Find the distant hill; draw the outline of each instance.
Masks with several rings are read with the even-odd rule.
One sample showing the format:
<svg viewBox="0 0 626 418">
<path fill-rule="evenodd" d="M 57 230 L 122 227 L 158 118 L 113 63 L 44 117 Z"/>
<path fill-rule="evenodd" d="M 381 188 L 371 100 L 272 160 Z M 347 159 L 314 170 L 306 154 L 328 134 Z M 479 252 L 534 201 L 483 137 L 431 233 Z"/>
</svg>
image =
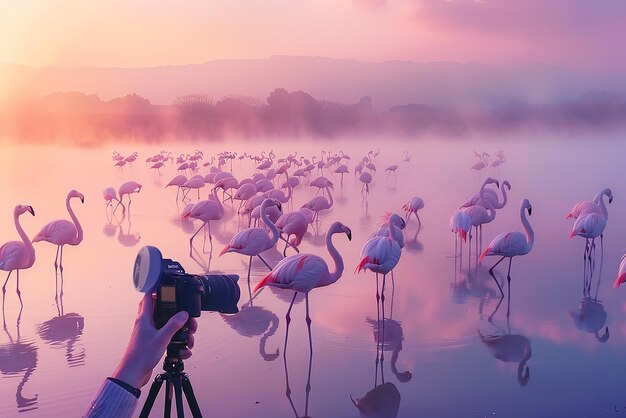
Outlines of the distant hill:
<svg viewBox="0 0 626 418">
<path fill-rule="evenodd" d="M 626 75 L 605 75 L 589 74 L 542 64 L 528 64 L 505 67 L 496 67 L 478 63 L 393 61 L 378 63 L 317 57 L 275 56 L 267 59 L 217 60 L 201 64 L 128 69 L 120 68 L 36 68 L 0 63 L 0 102 L 22 95 L 42 95 L 54 92 L 77 91 L 96 95 L 105 100 L 135 93 L 150 100 L 154 104 L 171 104 L 175 97 L 192 93 L 205 93 L 216 99 L 231 95 L 255 98 L 265 102 L 269 92 L 278 87 L 293 91 L 302 90 L 320 99 L 343 103 L 355 103 L 365 96 L 370 96 L 375 109 L 387 110 L 395 106 L 413 103 L 450 108 L 490 108 L 515 102 L 536 104 L 559 102 L 579 97 L 589 91 L 606 91 L 623 92 L 626 85 Z"/>
</svg>

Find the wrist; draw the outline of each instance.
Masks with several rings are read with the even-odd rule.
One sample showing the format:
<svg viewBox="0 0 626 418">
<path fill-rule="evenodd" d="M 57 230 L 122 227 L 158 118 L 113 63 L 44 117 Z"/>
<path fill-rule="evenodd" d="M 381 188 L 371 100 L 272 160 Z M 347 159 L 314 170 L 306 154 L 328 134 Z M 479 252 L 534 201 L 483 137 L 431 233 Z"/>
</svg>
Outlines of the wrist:
<svg viewBox="0 0 626 418">
<path fill-rule="evenodd" d="M 132 364 L 128 364 L 123 360 L 118 366 L 114 373 L 110 376 L 120 380 L 135 388 L 139 389 L 145 385 L 146 381 L 144 374 L 135 369 Z"/>
</svg>

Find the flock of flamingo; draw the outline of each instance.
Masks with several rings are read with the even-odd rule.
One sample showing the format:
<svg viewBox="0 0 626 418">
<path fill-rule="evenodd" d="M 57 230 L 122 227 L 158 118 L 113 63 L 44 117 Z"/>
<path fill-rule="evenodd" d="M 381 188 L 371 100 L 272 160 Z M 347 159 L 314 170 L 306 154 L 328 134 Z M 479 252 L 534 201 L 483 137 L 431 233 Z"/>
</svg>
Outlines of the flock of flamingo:
<svg viewBox="0 0 626 418">
<path fill-rule="evenodd" d="M 205 163 L 202 151 L 182 155 L 175 160 L 170 152 L 162 151 L 146 159 L 146 163 L 152 170 L 159 170 L 166 164 L 177 164 L 178 173 L 165 187 L 177 187 L 176 199 L 186 203 L 180 219 L 198 219 L 203 223 L 189 240 L 191 254 L 194 238 L 202 231 L 207 231 L 212 251 L 211 221 L 219 221 L 224 215 L 224 206 L 229 199 L 239 215 L 248 219 L 248 227 L 237 232 L 220 254 L 238 253 L 249 257 L 248 282 L 252 257 L 258 257 L 270 271 L 255 287 L 255 293 L 267 285 L 293 291 L 294 296 L 287 312 L 287 324 L 296 293 L 304 293 L 307 303 L 307 322 L 310 330 L 310 318 L 308 314 L 308 294 L 313 288 L 331 285 L 342 276 L 344 267 L 342 258 L 332 241 L 333 235 L 340 233 L 351 239 L 351 228 L 338 222 L 332 224 L 326 234 L 326 247 L 334 263 L 332 272 L 323 258 L 316 254 L 301 253 L 298 248 L 307 229 L 319 221 L 319 214 L 333 206 L 333 181 L 323 175 L 324 171 L 343 176 L 349 172 L 350 156 L 342 152 L 321 151 L 319 159 L 314 156 L 310 160 L 295 153 L 278 159 L 273 151 L 256 155 L 223 151 Z M 503 298 L 505 293 L 492 270 L 505 259 L 509 259 L 507 278 L 510 298 L 511 266 L 513 257 L 528 254 L 533 248 L 534 232 L 528 219 L 533 209 L 527 198 L 520 203 L 520 217 L 524 232 L 502 232 L 482 250 L 482 226 L 494 220 L 496 215 L 507 203 L 507 190 L 511 189 L 510 182 L 487 177 L 478 192 L 452 212 L 449 223 L 451 231 L 455 234 L 455 252 L 469 237 L 470 254 L 472 248 L 471 241 L 475 238 L 476 256 L 480 253 L 479 262 L 488 256 L 498 256 L 498 260 L 489 270 Z M 63 272 L 63 249 L 65 245 L 76 246 L 83 240 L 83 229 L 70 203 L 75 197 L 84 203 L 84 194 L 71 189 L 66 198 L 66 206 L 71 220 L 55 220 L 47 224 L 30 240 L 20 224 L 20 216 L 25 213 L 36 214 L 30 205 L 16 205 L 14 212 L 14 224 L 22 241 L 9 241 L 0 247 L 0 269 L 8 272 L 3 285 L 3 309 L 7 283 L 12 273 L 16 271 L 16 292 L 22 305 L 19 287 L 20 271 L 31 267 L 35 261 L 35 242 L 45 241 L 58 246 L 54 267 Z M 424 199 L 414 196 L 401 209 L 406 212 L 405 219 L 395 213 L 387 213 L 362 247 L 355 273 L 365 270 L 374 271 L 377 281 L 376 302 L 384 301 L 385 278 L 399 262 L 404 244 L 403 229 L 413 214 L 421 227 L 418 211 L 424 207 Z M 570 236 L 585 237 L 585 259 L 591 264 L 598 236 L 602 245 L 603 233 L 608 221 L 608 212 L 604 197 L 611 203 L 613 198 L 609 188 L 600 191 L 592 201 L 580 201 L 566 217 L 575 219 Z M 142 185 L 134 181 L 127 181 L 117 189 L 109 187 L 104 190 L 103 196 L 112 216 L 121 205 L 124 216 L 132 202 L 131 195 L 140 192 Z M 363 184 L 361 192 L 365 200 L 370 192 L 369 185 L 376 174 L 375 161 L 379 151 L 370 151 L 359 160 L 352 171 Z M 317 194 L 296 210 L 282 212 L 286 205 L 293 204 L 293 189 L 306 183 L 317 190 Z M 256 173 L 248 178 L 238 179 L 233 175 L 232 161 L 248 159 L 256 166 Z M 276 246 L 279 240 L 284 241 L 283 258 L 273 269 L 262 256 L 263 252 Z M 138 152 L 125 157 L 114 151 L 115 166 L 120 167 L 137 162 Z M 470 168 L 480 171 L 488 166 L 489 153 L 473 151 L 478 162 Z M 615 287 L 626 281 L 626 254 L 622 259 Z M 498 167 L 506 161 L 500 150 L 490 167 Z M 211 186 L 207 199 L 200 199 L 200 189 Z M 399 168 L 394 164 L 386 168 L 387 178 Z M 378 274 L 383 275 L 382 286 L 379 291 Z M 405 151 L 404 162 L 412 157 Z M 194 203 L 189 196 L 194 194 L 198 196 Z M 286 257 L 289 248 L 296 252 Z M 203 168 L 208 174 L 197 174 Z"/>
</svg>

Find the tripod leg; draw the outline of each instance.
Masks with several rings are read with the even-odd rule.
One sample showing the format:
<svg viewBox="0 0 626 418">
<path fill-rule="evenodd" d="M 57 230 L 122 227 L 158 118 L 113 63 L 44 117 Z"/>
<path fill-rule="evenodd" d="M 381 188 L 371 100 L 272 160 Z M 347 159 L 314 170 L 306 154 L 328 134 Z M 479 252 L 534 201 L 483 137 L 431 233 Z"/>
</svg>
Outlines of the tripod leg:
<svg viewBox="0 0 626 418">
<path fill-rule="evenodd" d="M 167 379 L 166 384 L 165 402 L 164 409 L 164 418 L 168 418 L 171 416 L 171 412 L 172 390 L 172 382 L 168 380 Z"/>
<path fill-rule="evenodd" d="M 141 418 L 148 418 L 151 410 L 158 394 L 163 383 L 162 375 L 157 375 L 151 386 L 150 390 L 143 407 L 139 416 Z"/>
<path fill-rule="evenodd" d="M 193 418 L 201 418 L 202 416 L 196 397 L 195 397 L 191 383 L 187 375 L 185 373 L 182 377 L 182 388 L 187 399 Z"/>
<path fill-rule="evenodd" d="M 179 374 L 174 376 L 172 381 L 173 385 L 177 414 L 178 418 L 183 418 L 184 414 L 182 394 L 181 379 L 181 375 Z"/>
</svg>

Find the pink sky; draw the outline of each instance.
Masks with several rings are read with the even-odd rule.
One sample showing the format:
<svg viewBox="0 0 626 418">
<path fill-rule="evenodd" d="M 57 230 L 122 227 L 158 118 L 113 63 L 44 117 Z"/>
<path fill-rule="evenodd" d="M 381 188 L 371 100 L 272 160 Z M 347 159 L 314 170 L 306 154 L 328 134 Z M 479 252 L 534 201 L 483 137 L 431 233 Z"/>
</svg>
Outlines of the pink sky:
<svg viewBox="0 0 626 418">
<path fill-rule="evenodd" d="M 265 58 L 272 55 L 311 55 L 372 61 L 401 60 L 429 61 L 438 60 L 466 61 L 475 60 L 496 64 L 536 61 L 601 72 L 623 72 L 626 68 L 626 55 L 619 48 L 621 40 L 626 38 L 626 3 L 621 0 L 418 0 L 279 0 L 253 1 L 244 0 L 184 1 L 167 0 L 156 2 L 147 0 L 90 2 L 42 0 L 35 2 L 4 2 L 0 7 L 0 62 L 40 66 L 101 66 L 134 67 L 196 63 L 225 58 Z"/>
</svg>

